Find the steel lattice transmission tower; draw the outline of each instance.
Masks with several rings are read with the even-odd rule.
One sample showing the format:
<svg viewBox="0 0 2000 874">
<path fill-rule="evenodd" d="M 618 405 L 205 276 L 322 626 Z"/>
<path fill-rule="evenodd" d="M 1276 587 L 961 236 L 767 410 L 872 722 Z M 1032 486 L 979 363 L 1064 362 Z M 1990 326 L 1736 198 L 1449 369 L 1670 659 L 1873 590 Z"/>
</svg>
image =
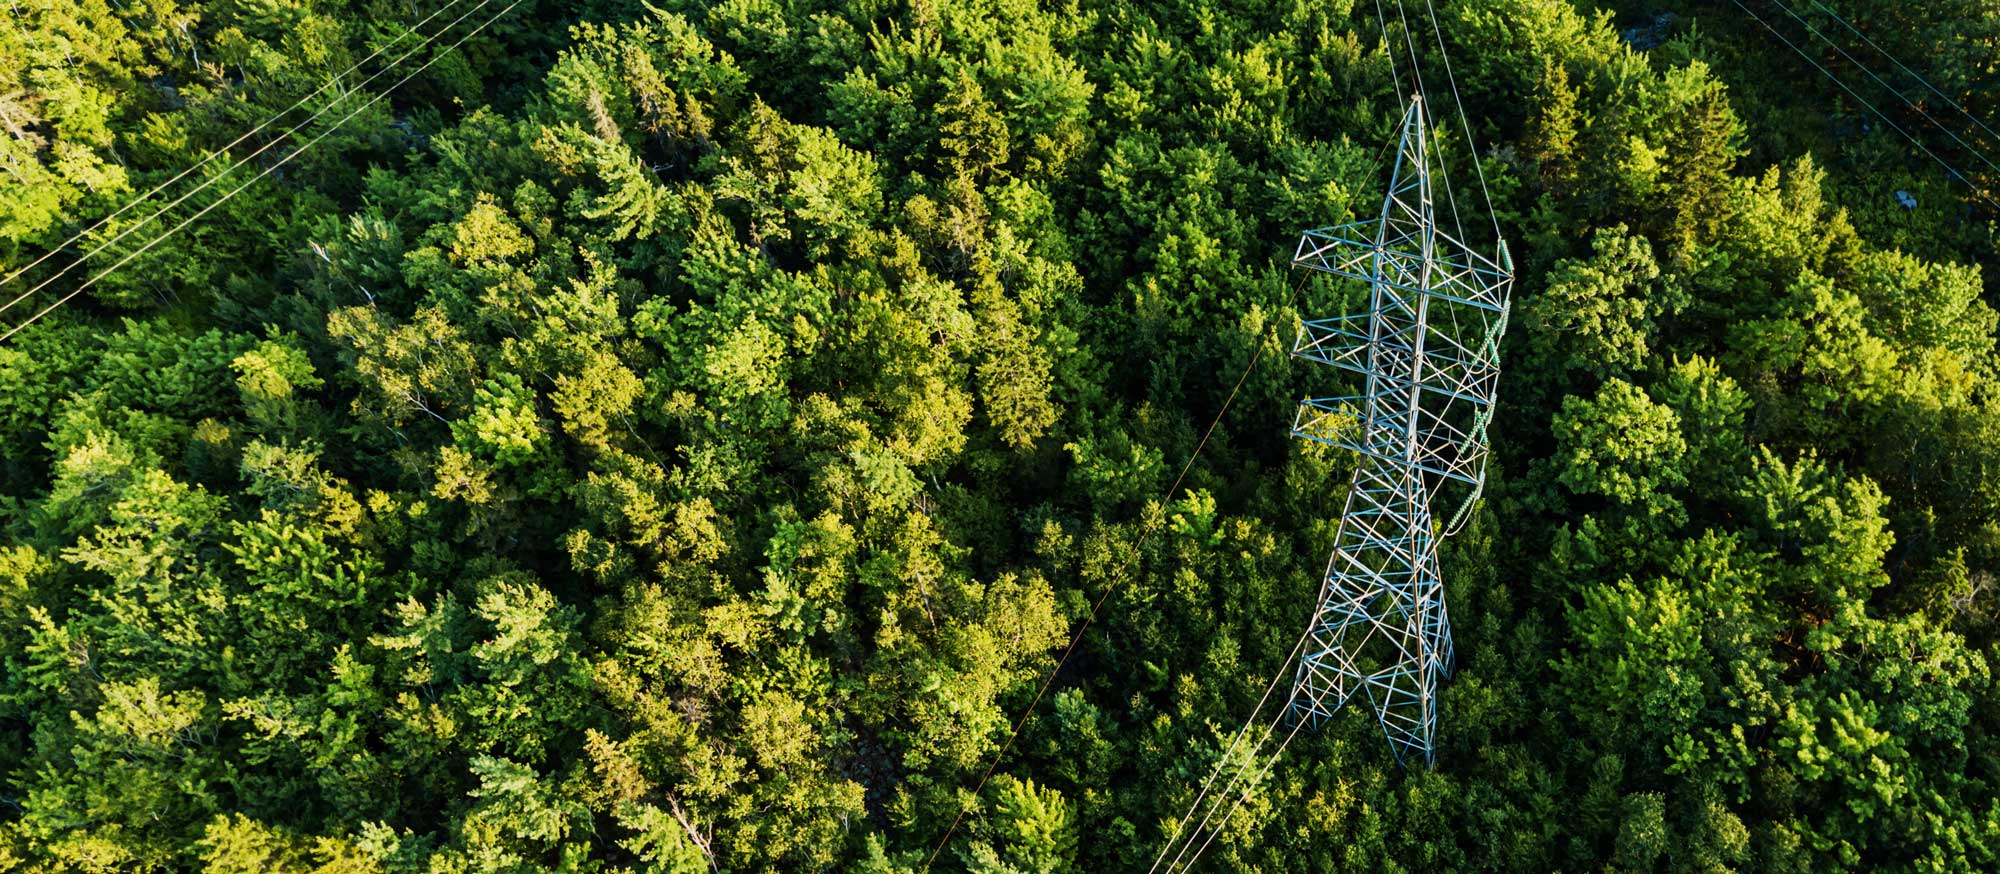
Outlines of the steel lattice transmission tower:
<svg viewBox="0 0 2000 874">
<path fill-rule="evenodd" d="M 1433 202 L 1433 180 L 1445 178 L 1428 147 L 1426 109 L 1421 96 L 1412 99 L 1402 123 L 1398 155 L 1379 219 L 1305 232 L 1293 264 L 1366 285 L 1367 312 L 1304 322 L 1294 354 L 1361 376 L 1362 394 L 1303 400 L 1292 433 L 1360 453 L 1290 700 L 1289 716 L 1318 724 L 1360 692 L 1366 695 L 1399 761 L 1432 758 L 1439 681 L 1452 670 L 1452 645 L 1437 551 L 1439 539 L 1457 531 L 1483 487 L 1488 449 L 1486 430 L 1496 399 L 1500 337 L 1506 328 L 1513 268 L 1505 242 L 1497 239 L 1490 259 L 1440 226 Z M 1458 508 L 1440 531 L 1434 507 Z"/>
</svg>

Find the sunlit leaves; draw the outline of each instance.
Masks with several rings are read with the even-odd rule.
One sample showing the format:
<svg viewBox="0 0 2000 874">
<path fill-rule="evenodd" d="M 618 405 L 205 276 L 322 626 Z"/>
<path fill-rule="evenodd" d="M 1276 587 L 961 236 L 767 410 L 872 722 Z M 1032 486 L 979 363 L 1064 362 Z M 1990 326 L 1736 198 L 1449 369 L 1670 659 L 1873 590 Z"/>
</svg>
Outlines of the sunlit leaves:
<svg viewBox="0 0 2000 874">
<path fill-rule="evenodd" d="M 1533 341 L 1543 349 L 1568 349 L 1562 364 L 1600 376 L 1629 373 L 1644 367 L 1651 360 L 1657 321 L 1679 310 L 1686 296 L 1659 284 L 1661 272 L 1646 241 L 1615 230 L 1600 230 L 1592 241 L 1593 257 L 1587 260 L 1561 260 L 1550 269 L 1546 289 L 1529 301 L 1523 314 L 1530 322 Z"/>
<path fill-rule="evenodd" d="M 1644 390 L 1614 378 L 1593 399 L 1568 398 L 1552 424 L 1559 442 L 1560 482 L 1577 493 L 1603 495 L 1617 503 L 1654 514 L 1681 515 L 1680 503 L 1669 493 L 1688 484 L 1685 456 L 1687 447 L 1676 412 L 1651 400 Z"/>
</svg>

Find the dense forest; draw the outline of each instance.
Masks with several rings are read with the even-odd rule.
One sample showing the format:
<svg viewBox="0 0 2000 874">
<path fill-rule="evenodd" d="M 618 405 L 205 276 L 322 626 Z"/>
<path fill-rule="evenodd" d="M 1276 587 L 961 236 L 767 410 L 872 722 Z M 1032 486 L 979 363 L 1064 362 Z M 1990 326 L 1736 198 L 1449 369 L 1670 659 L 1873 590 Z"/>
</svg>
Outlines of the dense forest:
<svg viewBox="0 0 2000 874">
<path fill-rule="evenodd" d="M 1985 2 L 1446 0 L 1424 5 L 1318 0 L 9 0 L 0 10 L 0 302 L 0 476 L 0 872 L 1060 872 L 1145 870 L 1309 619 L 1354 458 L 1286 435 L 1296 401 L 1334 377 L 1288 354 L 1300 321 L 1352 303 L 1289 266 L 1299 231 L 1373 215 L 1415 59 L 1453 65 L 1465 112 L 1440 105 L 1437 147 L 1464 181 L 1478 160 L 1520 269 L 1487 497 L 1442 555 L 1457 645 L 1432 768 L 1399 766 L 1363 709 L 1298 738 L 1200 860 L 1210 871 L 1963 871 L 2000 869 L 2000 409 L 1990 131 L 1938 132 L 1953 103 L 2000 121 L 2000 10 Z M 1905 64 L 1872 83 L 1783 14 L 1788 7 L 1860 53 L 1836 12 Z M 1100 597 L 1104 603 L 1045 698 L 1036 693 Z"/>
</svg>

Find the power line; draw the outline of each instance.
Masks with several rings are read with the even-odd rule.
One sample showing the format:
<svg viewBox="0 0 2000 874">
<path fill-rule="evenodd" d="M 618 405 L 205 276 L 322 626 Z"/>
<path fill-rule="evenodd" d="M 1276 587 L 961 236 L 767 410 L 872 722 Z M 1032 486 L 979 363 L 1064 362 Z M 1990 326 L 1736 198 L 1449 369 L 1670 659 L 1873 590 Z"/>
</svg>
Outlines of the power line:
<svg viewBox="0 0 2000 874">
<path fill-rule="evenodd" d="M 39 265 L 84 237 L 100 229 L 108 223 L 140 203 L 146 201 L 166 188 L 178 182 L 204 165 L 262 131 L 280 118 L 298 109 L 327 89 L 368 62 L 381 55 L 392 46 L 401 41 L 409 34 L 413 33 L 445 11 L 464 1 L 462 0 L 450 0 L 442 6 L 390 41 L 350 67 L 332 77 L 325 83 L 299 99 L 290 106 L 273 114 L 255 127 L 225 145 L 211 151 L 185 169 L 174 176 L 128 202 L 115 211 L 103 217 L 88 227 L 75 233 L 28 264 L 23 266 L 0 278 L 0 285 L 5 285 Z M 71 266 L 93 256 L 107 246 L 116 242 L 127 234 L 152 220 L 148 219 L 107 242 L 71 263 Z M 199 191 L 216 180 L 239 167 L 249 159 L 269 148 L 269 144 L 244 159 L 237 162 L 224 171 L 194 190 Z M 418 45 L 418 49 L 434 40 L 446 30 L 463 20 L 470 12 L 462 15 Z M 29 291 L 0 307 L 0 312 L 7 310 L 24 298 L 32 294 L 46 284 L 46 280 Z M 410 53 L 406 53 L 396 61 L 362 82 L 362 87 L 393 67 L 403 59 L 408 57 Z M 307 124 L 346 98 L 347 94 L 341 96 L 308 119 Z M 299 127 L 295 127 L 285 135 L 298 131 Z M 62 272 L 67 272 L 67 265 Z"/>
<path fill-rule="evenodd" d="M 1478 150 L 1452 69 L 1435 8 L 1431 0 L 1425 1 L 1453 97 L 1453 102 L 1466 137 L 1466 142 L 1481 189 L 1481 193 L 1494 226 L 1496 242 L 1503 237 L 1497 216 L 1479 158 Z M 1465 240 L 1461 229 L 1461 242 L 1470 242 Z M 1449 191 L 1449 175 L 1445 180 Z"/>
<path fill-rule="evenodd" d="M 1007 741 L 991 761 L 973 790 L 975 799 L 993 775 L 999 763 L 1016 743 L 1025 726 L 1033 717 L 1036 707 L 1060 674 L 1062 668 L 1077 649 L 1087 631 L 1112 593 L 1118 589 L 1123 577 L 1117 577 L 1112 580 L 1096 600 L 1061 655 L 1021 717 L 1015 724 Z M 1169 500 L 1175 494 L 1249 376 L 1261 359 L 1264 347 L 1263 342 L 1258 342 L 1252 356 L 1173 483 L 1163 495 L 1162 500 Z M 965 815 L 965 809 L 961 807 L 921 869 L 927 872 L 941 853 Z M 1138 554 L 1157 527 L 1146 527 L 1134 545 L 1135 561 L 1140 560 Z M 1298 289 L 1295 285 L 1292 298 L 1296 302 Z"/>
<path fill-rule="evenodd" d="M 1961 138 L 1953 131 L 1942 124 L 1886 82 L 1871 69 L 1856 59 L 1843 47 L 1828 38 L 1781 0 L 1773 0 L 1781 9 L 1804 26 L 1808 32 L 1833 48 L 1843 57 L 1860 69 L 1879 85 L 1900 99 L 1909 107 L 1996 172 L 2000 174 L 2000 169 L 1979 150 Z"/>
<path fill-rule="evenodd" d="M 1305 632 L 1301 634 L 1292 651 L 1274 674 L 1250 716 L 1232 737 L 1232 741 L 1214 766 L 1188 810 L 1177 822 L 1173 835 L 1163 844 L 1160 852 L 1147 873 L 1154 874 L 1166 856 L 1166 852 L 1179 842 L 1187 824 L 1208 794 L 1213 784 L 1257 718 L 1286 672 L 1296 660 L 1299 653 L 1310 636 L 1310 625 Z M 1204 817 L 1202 823 L 1196 826 L 1196 835 L 1206 824 L 1209 817 Z M 1259 741 L 1253 750 L 1260 749 L 1264 741 Z M 1226 794 L 1234 780 L 1222 790 Z M 1178 862 L 1180 854 L 1176 852 L 1175 861 Z"/>
<path fill-rule="evenodd" d="M 1235 805 L 1230 806 L 1224 818 L 1208 828 L 1216 813 L 1223 810 L 1224 803 L 1231 797 L 1246 797 L 1269 770 L 1257 768 L 1257 764 L 1285 715 L 1281 710 L 1263 729 L 1261 738 L 1246 754 L 1244 765 L 1236 771 L 1204 815 L 1200 824 L 1176 853 L 1165 869 L 1166 874 L 1190 870 L 1211 843 L 1215 835 L 1225 828 L 1235 809 Z M 1233 791 L 1243 777 L 1254 773 L 1241 796 Z M 1301 719 L 1285 738 L 1286 745 L 1305 723 Z"/>
<path fill-rule="evenodd" d="M 1420 62 L 1403 0 L 1395 0 L 1416 83 L 1416 93 L 1421 98 L 1428 100 L 1428 88 L 1423 76 Z M 1448 174 L 1441 174 L 1448 207 L 1451 213 L 1454 227 L 1461 242 L 1466 238 L 1454 191 Z"/>
<path fill-rule="evenodd" d="M 1233 736 L 1229 746 L 1218 760 L 1186 813 L 1177 821 L 1174 833 L 1163 845 L 1147 874 L 1153 874 L 1165 857 L 1166 851 L 1179 842 L 1188 822 L 1209 792 L 1214 782 L 1243 738 L 1248 736 L 1249 731 L 1280 681 L 1296 661 L 1311 631 L 1310 623 L 1290 653 L 1274 674 L 1264 693 L 1243 726 Z M 1393 141 L 1388 141 L 1376 152 L 1369 168 L 1362 176 L 1363 181 L 1372 179 L 1384 160 Z M 1322 575 L 1322 581 L 1331 575 L 1333 559 L 1330 555 L 1327 570 Z M 1293 303 L 1298 301 L 1298 290 L 1303 288 L 1303 278 L 1294 291 Z M 1268 730 L 1264 739 L 1259 741 L 1253 749 L 1260 749 L 1270 736 Z M 1206 825 L 1209 816 L 1205 816 L 1201 824 L 1196 826 L 1196 834 Z M 1356 195 L 1350 194 L 1345 208 L 1351 207 Z M 1222 790 L 1226 794 L 1235 782 L 1233 778 Z M 1387 27 L 1384 19 L 1383 24 L 1384 37 L 1387 41 Z M 1326 594 L 1324 585 L 1319 596 L 1322 601 Z M 1177 852 L 1174 864 L 1178 864 L 1179 856 Z M 1169 870 L 1174 866 L 1170 863 Z M 1398 91 L 1400 98 L 1400 85 Z"/>
<path fill-rule="evenodd" d="M 1777 29 L 1739 0 L 1731 0 L 1735 5 L 1824 75 L 1832 80 L 1858 102 L 1942 167 L 1952 176 L 1965 183 L 1979 197 L 1999 209 L 2000 203 L 1982 191 L 1953 166 L 1941 158 L 1855 91 L 1836 75 L 1805 52 Z"/>
<path fill-rule="evenodd" d="M 1256 770 L 1256 775 L 1248 783 L 1252 788 L 1266 776 L 1307 721 L 1301 717 L 1262 769 L 1252 767 L 1285 715 L 1285 711 L 1279 711 L 1265 728 L 1262 736 L 1247 754 L 1249 763 L 1232 776 L 1192 834 L 1165 870 L 1169 874 L 1178 869 L 1183 872 L 1190 870 L 1218 834 L 1225 828 L 1237 809 L 1251 794 L 1247 788 L 1229 808 L 1222 820 L 1216 823 L 1212 830 L 1207 827 L 1216 811 L 1221 809 L 1223 801 L 1230 797 L 1234 788 L 1244 775 Z M 1292 654 L 1273 677 L 1273 687 L 1283 676 L 1300 653 L 1306 640 L 1310 637 L 1312 629 L 1309 625 Z M 1210 778 L 1210 783 L 1226 764 L 1236 745 L 1233 741 L 1230 749 L 1218 763 Z M 1307 688 L 1307 694 L 1316 710 L 1323 702 L 1326 695 L 1315 695 Z M 1247 735 L 1250 724 L 1256 720 L 1257 714 L 1255 710 L 1241 732 Z M 1186 818 L 1192 818 L 1193 811 L 1200 806 L 1201 796 L 1192 804 Z M 1162 848 L 1161 859 L 1178 839 L 1178 830 L 1175 839 Z M 1207 835 L 1197 848 L 1194 838 L 1203 834 L 1206 828 Z M 1189 848 L 1195 848 L 1193 856 L 1181 861 Z M 1328 572 L 1332 572 L 1332 562 L 1330 558 Z M 1257 709 L 1261 711 L 1263 704 L 1261 700 Z M 1206 795 L 1207 785 L 1201 794 Z M 1159 859 L 1154 864 L 1157 869 Z"/>
<path fill-rule="evenodd" d="M 1235 772 L 1190 834 L 1186 843 L 1182 844 L 1164 870 L 1170 873 L 1178 867 L 1184 870 L 1200 856 L 1200 850 L 1196 851 L 1195 859 L 1182 860 L 1187 851 L 1195 846 L 1194 840 L 1206 831 L 1215 813 L 1221 809 L 1223 800 L 1229 797 L 1241 778 L 1251 770 L 1250 766 L 1258 759 L 1286 712 L 1281 708 L 1263 729 L 1259 738 L 1246 753 L 1246 765 Z M 1247 737 L 1250 729 L 1263 705 L 1262 700 L 1241 731 L 1238 738 L 1218 761 L 1210 776 L 1210 783 L 1228 765 L 1229 759 L 1241 737 Z M 1301 636 L 1291 655 L 1273 676 L 1271 688 L 1275 687 L 1289 670 L 1310 636 L 1311 628 L 1309 623 L 1306 630 Z M 1209 790 L 1206 784 L 1185 816 L 1190 820 Z M 1164 859 L 1166 851 L 1179 841 L 1179 829 L 1175 838 L 1162 847 L 1160 857 Z M 1217 831 L 1227 822 L 1216 824 Z M 1154 864 L 1158 866 L 1160 858 Z"/>
<path fill-rule="evenodd" d="M 1250 796 L 1256 784 L 1269 774 L 1289 745 L 1297 736 L 1308 720 L 1300 717 L 1276 750 L 1252 779 L 1244 792 L 1238 794 L 1221 821 L 1212 829 L 1194 853 L 1181 868 L 1183 872 L 1190 870 L 1225 827 L 1236 811 Z M 1315 696 L 1313 704 L 1317 708 L 1325 696 Z"/>
<path fill-rule="evenodd" d="M 175 207 L 214 184 L 280 143 L 286 138 L 302 130 L 351 96 L 356 91 L 347 91 L 299 123 L 249 154 L 237 160 L 221 172 L 207 179 L 192 189 L 184 193 L 139 223 L 126 228 L 110 239 L 99 244 L 89 252 L 71 262 L 50 276 L 45 278 L 4 305 L 0 305 L 0 314 L 35 294 L 79 265 L 122 240 L 136 231 L 149 225 Z M 396 58 L 383 68 L 362 81 L 356 88 L 364 87 L 386 73 L 394 69 L 414 54 L 429 45 L 446 32 L 494 0 L 481 0 L 481 2 L 441 28 L 430 36 Z M 210 158 L 205 158 L 181 173 L 176 179 L 181 178 L 207 162 Z M 266 125 L 261 125 L 234 142 L 239 142 L 261 129 Z M 99 226 L 119 214 L 114 213 L 97 223 Z M 120 214 L 140 201 L 136 200 L 119 210 Z M 39 263 L 54 254 L 53 250 L 33 263 Z M 272 117 L 273 120 L 292 110 L 289 108 Z M 144 197 L 149 197 L 160 189 L 156 188 Z M 35 264 L 31 264 L 21 270 L 32 268 Z M 453 6 L 461 0 L 452 0 Z"/>
<path fill-rule="evenodd" d="M 1878 44 L 1836 12 L 1818 0 L 1810 0 L 1819 8 L 1874 49 L 1889 59 L 1905 72 L 1909 74 L 1953 108 L 1956 109 L 1989 135 L 2000 140 L 2000 132 L 1996 132 L 1982 120 L 1931 83 L 1927 78 L 1903 63 L 1893 54 Z"/>
<path fill-rule="evenodd" d="M 1384 45 L 1384 52 L 1390 61 L 1392 85 L 1397 95 L 1397 104 L 1399 108 L 1406 104 L 1401 85 L 1400 75 L 1385 13 L 1381 0 L 1375 0 L 1378 22 L 1380 26 Z"/>
<path fill-rule="evenodd" d="M 362 105 L 343 117 L 295 151 L 286 154 L 272 165 L 210 204 L 104 270 L 94 275 L 60 299 L 38 312 L 22 323 L 0 334 L 1 343 L 70 300 L 109 274 L 168 238 L 307 151 L 360 113 L 365 111 L 521 4 L 524 0 L 513 0 L 510 4 L 477 26 L 380 93 L 372 96 Z"/>
</svg>

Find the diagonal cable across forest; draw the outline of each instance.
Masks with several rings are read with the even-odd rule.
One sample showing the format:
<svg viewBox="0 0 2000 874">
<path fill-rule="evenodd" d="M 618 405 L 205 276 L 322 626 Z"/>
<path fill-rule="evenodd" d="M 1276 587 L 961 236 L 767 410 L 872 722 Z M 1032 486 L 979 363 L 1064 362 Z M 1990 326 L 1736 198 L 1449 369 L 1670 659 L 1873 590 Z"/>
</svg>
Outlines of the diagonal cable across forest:
<svg viewBox="0 0 2000 874">
<path fill-rule="evenodd" d="M 229 142 L 210 151 L 173 176 L 127 202 L 0 279 L 0 286 L 6 285 L 98 231 L 128 211 L 149 200 L 260 133 L 285 116 L 301 108 L 440 15 L 466 0 L 449 0 L 433 12 L 314 89 Z M 434 42 L 448 30 L 493 0 L 485 0 L 439 29 L 352 88 L 346 88 L 304 120 L 201 183 L 139 223 L 127 227 L 0 307 L 1 314 L 74 268 L 162 216 L 168 210 L 216 182 L 315 121 L 361 89 L 394 68 L 411 55 Z"/>
<path fill-rule="evenodd" d="M 1908 65 L 1821 0 L 1811 0 L 1814 6 L 1889 60 L 1935 95 L 1960 113 L 1990 137 L 2000 142 L 2000 135 L 1983 120 L 1932 83 L 1930 79 Z"/>
<path fill-rule="evenodd" d="M 1966 185 L 1976 196 L 2000 210 L 2000 202 L 1982 189 L 1954 165 L 1945 160 L 1874 104 L 1863 97 L 1853 87 L 1780 31 L 1771 23 L 1754 11 L 1741 0 L 1730 1 L 1786 46 L 1838 86 L 1851 97 L 1942 168 L 1953 178 Z"/>
<path fill-rule="evenodd" d="M 1828 46 L 1891 94 L 1896 96 L 1912 111 L 1957 143 L 1963 150 L 1979 160 L 1996 173 L 2000 173 L 2000 166 L 1980 150 L 1907 97 L 1903 95 L 1873 70 L 1850 53 L 1847 49 L 1824 34 L 1782 0 L 1772 0 L 1813 36 Z"/>
<path fill-rule="evenodd" d="M 441 51 L 379 93 L 372 95 L 364 102 L 298 148 L 286 154 L 254 176 L 229 191 L 218 199 L 121 258 L 110 266 L 94 274 L 54 302 L 0 333 L 0 342 L 4 342 L 71 300 L 104 278 L 187 227 L 245 190 L 310 150 L 349 121 L 376 104 L 470 39 L 507 14 L 527 0 L 514 0 L 458 38 Z M 482 6 L 493 0 L 482 0 Z"/>
</svg>

